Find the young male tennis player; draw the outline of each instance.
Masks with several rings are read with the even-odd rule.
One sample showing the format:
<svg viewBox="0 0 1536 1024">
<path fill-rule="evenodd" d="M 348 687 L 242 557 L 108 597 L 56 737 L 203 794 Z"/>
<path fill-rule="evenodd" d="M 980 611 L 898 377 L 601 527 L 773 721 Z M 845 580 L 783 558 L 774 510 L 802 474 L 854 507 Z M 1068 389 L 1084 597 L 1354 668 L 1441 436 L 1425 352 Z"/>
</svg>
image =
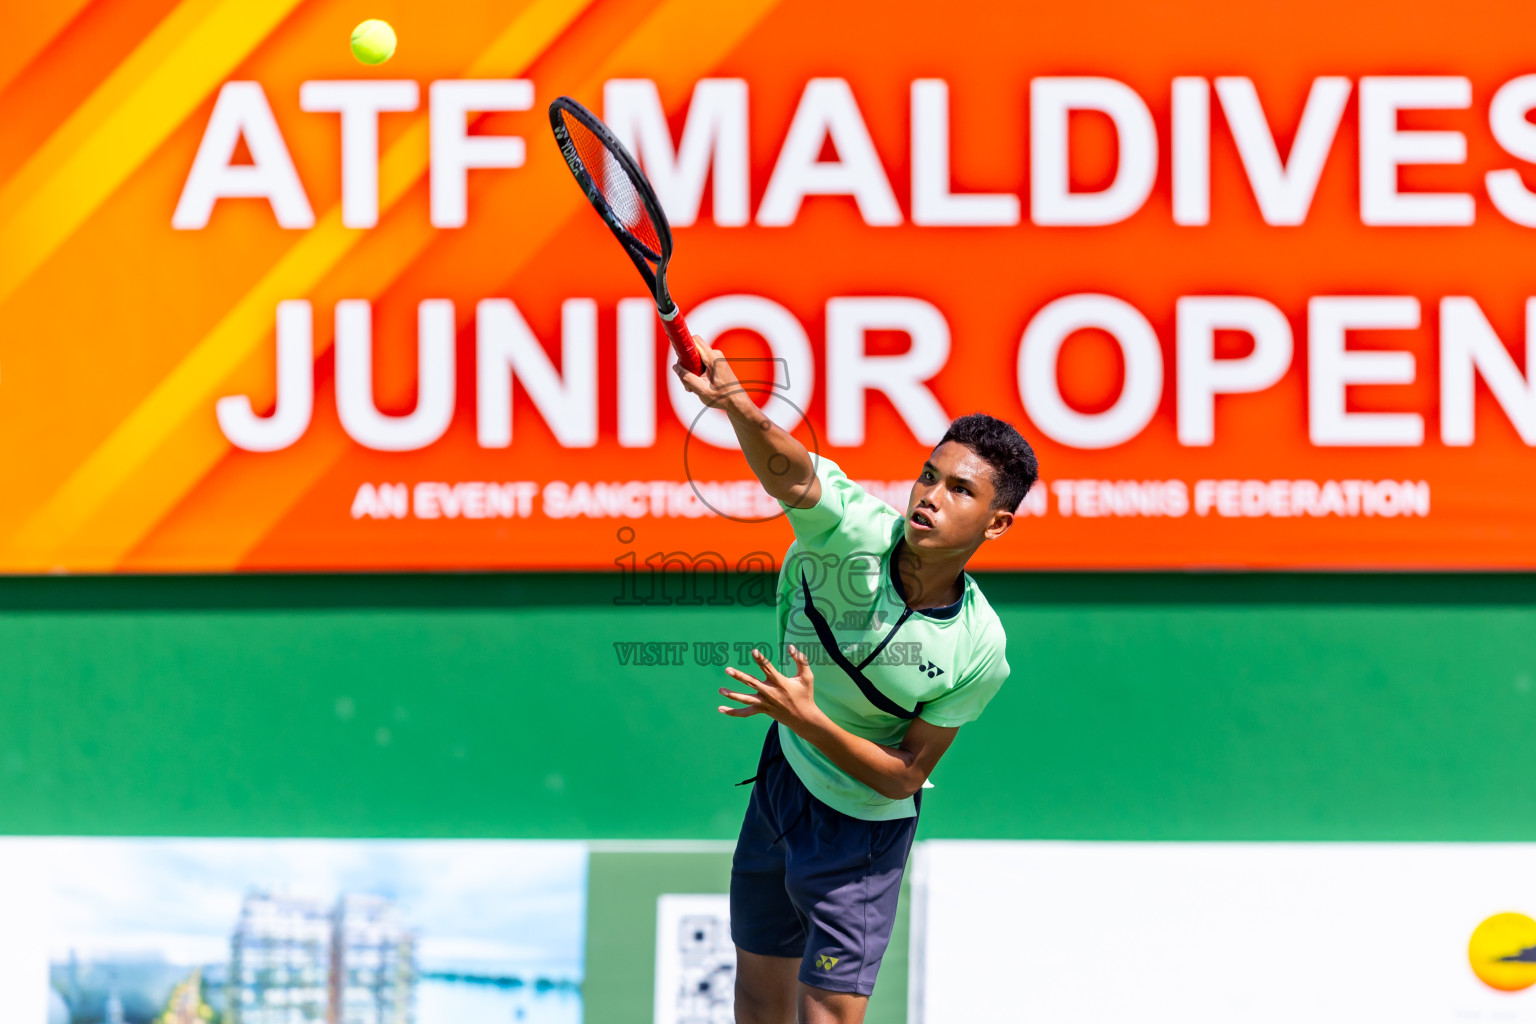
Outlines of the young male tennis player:
<svg viewBox="0 0 1536 1024">
<path fill-rule="evenodd" d="M 738 960 L 735 1006 L 738 1024 L 859 1024 L 894 926 L 900 884 L 915 831 L 921 789 L 962 725 L 977 718 L 1008 676 L 1004 629 L 964 565 L 983 542 L 1003 536 L 1039 471 L 1031 446 L 1010 424 L 980 413 L 956 419 L 921 468 L 903 515 L 865 491 L 828 460 L 816 458 L 754 405 L 721 355 L 699 343 L 707 377 L 674 368 L 689 391 L 728 414 L 748 463 L 766 490 L 783 505 L 796 537 L 784 558 L 777 589 L 777 619 L 787 675 L 774 665 L 770 652 L 753 652 L 762 678 L 726 669 L 744 689 L 719 692 L 741 706 L 718 709 L 731 717 L 768 716 L 772 719 L 733 862 L 729 911 Z"/>
</svg>

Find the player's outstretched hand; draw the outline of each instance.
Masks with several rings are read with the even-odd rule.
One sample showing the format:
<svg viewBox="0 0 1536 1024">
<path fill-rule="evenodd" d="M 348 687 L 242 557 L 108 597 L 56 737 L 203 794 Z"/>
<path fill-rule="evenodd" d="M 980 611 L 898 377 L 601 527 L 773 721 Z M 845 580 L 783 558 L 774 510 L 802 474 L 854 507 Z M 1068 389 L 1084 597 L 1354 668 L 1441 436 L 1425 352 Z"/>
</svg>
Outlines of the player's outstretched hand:
<svg viewBox="0 0 1536 1024">
<path fill-rule="evenodd" d="M 691 373 L 680 363 L 674 363 L 673 368 L 688 391 L 698 396 L 707 405 L 713 407 L 729 396 L 742 393 L 743 389 L 726 359 L 697 336 L 693 336 L 693 341 L 697 348 L 705 368 L 704 376 Z"/>
<path fill-rule="evenodd" d="M 719 691 L 722 695 L 745 706 L 741 707 L 719 706 L 719 712 L 734 717 L 748 717 L 759 714 L 766 714 L 792 730 L 796 724 L 810 721 L 820 713 L 814 701 L 813 677 L 806 655 L 792 644 L 788 648 L 798 670 L 795 676 L 785 676 L 757 649 L 751 653 L 765 677 L 760 680 L 734 668 L 726 668 L 727 675 L 751 688 L 752 693 L 742 693 L 723 688 Z"/>
</svg>

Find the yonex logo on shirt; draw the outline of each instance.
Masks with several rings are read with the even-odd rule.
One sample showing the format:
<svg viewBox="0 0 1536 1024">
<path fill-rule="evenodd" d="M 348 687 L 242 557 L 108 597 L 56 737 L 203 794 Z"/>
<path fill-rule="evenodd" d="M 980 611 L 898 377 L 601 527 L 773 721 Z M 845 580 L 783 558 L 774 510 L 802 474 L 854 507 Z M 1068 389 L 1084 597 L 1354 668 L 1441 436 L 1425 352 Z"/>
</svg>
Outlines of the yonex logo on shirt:
<svg viewBox="0 0 1536 1024">
<path fill-rule="evenodd" d="M 835 957 L 831 957 L 824 954 L 817 954 L 817 966 L 823 970 L 830 970 L 835 966 L 839 959 Z"/>
<path fill-rule="evenodd" d="M 939 675 L 943 674 L 944 670 L 930 661 L 925 661 L 918 666 L 919 670 L 925 672 L 929 678 L 934 678 Z"/>
</svg>

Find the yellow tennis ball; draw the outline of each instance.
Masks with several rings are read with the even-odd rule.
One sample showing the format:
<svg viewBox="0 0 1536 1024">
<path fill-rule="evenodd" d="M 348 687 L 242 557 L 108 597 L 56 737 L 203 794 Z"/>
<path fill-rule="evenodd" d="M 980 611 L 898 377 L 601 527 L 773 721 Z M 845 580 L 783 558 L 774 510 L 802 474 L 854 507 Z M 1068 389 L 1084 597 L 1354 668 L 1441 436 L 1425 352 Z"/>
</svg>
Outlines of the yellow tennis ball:
<svg viewBox="0 0 1536 1024">
<path fill-rule="evenodd" d="M 367 65 L 379 65 L 388 60 L 395 52 L 397 41 L 395 32 L 386 21 L 371 19 L 360 23 L 353 31 L 351 37 L 351 50 L 356 59 Z"/>
</svg>

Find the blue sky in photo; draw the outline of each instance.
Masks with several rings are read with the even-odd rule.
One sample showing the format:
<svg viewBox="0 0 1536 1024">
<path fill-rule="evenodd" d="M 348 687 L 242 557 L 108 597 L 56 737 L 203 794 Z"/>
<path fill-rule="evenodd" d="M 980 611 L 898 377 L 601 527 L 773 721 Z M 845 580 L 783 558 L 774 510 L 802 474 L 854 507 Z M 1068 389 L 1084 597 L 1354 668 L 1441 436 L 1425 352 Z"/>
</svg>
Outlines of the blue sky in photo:
<svg viewBox="0 0 1536 1024">
<path fill-rule="evenodd" d="M 441 841 L 181 839 L 47 839 L 52 911 L 50 957 L 57 961 L 74 949 L 81 956 L 145 954 L 187 964 L 225 961 L 243 896 L 256 889 L 319 899 L 330 906 L 341 892 L 376 894 L 396 901 L 406 924 L 419 934 L 418 961 L 421 969 L 580 978 L 583 955 L 587 853 L 584 844 L 567 842 L 455 840 Z"/>
</svg>

